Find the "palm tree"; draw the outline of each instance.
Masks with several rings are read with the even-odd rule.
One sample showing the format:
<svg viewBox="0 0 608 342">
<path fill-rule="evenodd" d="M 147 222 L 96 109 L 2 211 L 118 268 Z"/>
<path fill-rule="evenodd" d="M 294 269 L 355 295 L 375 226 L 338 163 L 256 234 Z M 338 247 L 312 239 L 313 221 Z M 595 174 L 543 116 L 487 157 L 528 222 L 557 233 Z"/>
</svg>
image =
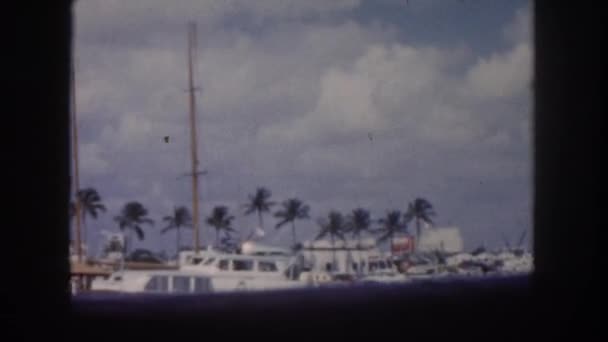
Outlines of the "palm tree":
<svg viewBox="0 0 608 342">
<path fill-rule="evenodd" d="M 346 227 L 346 231 L 350 232 L 354 238 L 358 239 L 359 245 L 361 242 L 361 234 L 364 232 L 369 230 L 371 223 L 370 213 L 368 210 L 361 208 L 355 208 L 347 218 Z"/>
<path fill-rule="evenodd" d="M 228 208 L 225 206 L 217 206 L 213 208 L 211 215 L 207 218 L 206 223 L 216 229 L 216 246 L 219 246 L 220 240 L 220 232 L 224 232 L 228 236 L 230 236 L 230 232 L 234 232 L 234 230 L 231 226 L 234 216 L 229 215 Z"/>
<path fill-rule="evenodd" d="M 139 240 L 143 240 L 145 236 L 144 231 L 142 228 L 143 224 L 154 225 L 154 221 L 146 216 L 149 214 L 147 210 L 141 203 L 134 201 L 125 204 L 121 211 L 121 214 L 115 217 L 114 219 L 118 224 L 121 231 L 128 229 L 130 234 L 135 232 Z M 125 242 L 125 255 L 128 250 L 129 244 Z"/>
<path fill-rule="evenodd" d="M 230 235 L 226 235 L 226 236 L 220 239 L 219 248 L 221 250 L 227 253 L 234 253 L 238 252 L 239 246 L 239 241 L 235 239 L 231 236 Z"/>
<path fill-rule="evenodd" d="M 361 234 L 366 231 L 369 231 L 371 224 L 370 212 L 368 210 L 361 208 L 356 208 L 347 216 L 346 229 L 348 232 L 352 233 L 353 237 L 357 239 L 358 243 L 359 251 L 359 258 L 361 261 L 361 254 L 360 250 L 361 246 Z M 359 266 L 356 270 L 360 270 Z"/>
<path fill-rule="evenodd" d="M 259 225 L 262 230 L 264 230 L 262 213 L 270 211 L 270 207 L 276 203 L 268 200 L 272 195 L 269 190 L 263 187 L 258 187 L 254 195 L 249 195 L 249 203 L 245 204 L 245 215 L 248 215 L 256 211 L 258 215 Z"/>
<path fill-rule="evenodd" d="M 421 221 L 432 225 L 433 223 L 431 217 L 437 215 L 434 211 L 433 207 L 429 201 L 423 198 L 416 198 L 413 202 L 409 203 L 407 212 L 405 213 L 404 218 L 406 222 L 410 222 L 413 219 L 415 219 L 416 225 L 416 241 L 414 245 L 414 249 L 417 249 L 421 233 Z"/>
<path fill-rule="evenodd" d="M 275 228 L 278 229 L 287 223 L 291 223 L 292 231 L 292 237 L 294 248 L 296 244 L 295 220 L 302 219 L 309 219 L 309 206 L 302 203 L 302 201 L 296 198 L 292 198 L 283 202 L 282 205 L 283 208 L 278 211 L 274 215 L 275 217 L 281 219 L 276 225 Z"/>
<path fill-rule="evenodd" d="M 385 217 L 378 220 L 380 227 L 374 232 L 380 233 L 381 237 L 377 241 L 381 243 L 389 239 L 392 247 L 394 235 L 400 232 L 407 232 L 407 222 L 401 220 L 401 212 L 397 210 L 391 210 L 393 211 L 388 211 Z"/>
<path fill-rule="evenodd" d="M 192 218 L 188 209 L 183 206 L 179 206 L 181 207 L 174 208 L 174 211 L 172 215 L 165 216 L 163 219 L 168 225 L 160 232 L 163 234 L 175 228 L 176 232 L 176 255 L 180 256 L 179 255 L 180 247 L 181 227 L 192 227 Z"/>
<path fill-rule="evenodd" d="M 106 212 L 106 207 L 101 202 L 101 197 L 97 191 L 93 188 L 86 188 L 78 191 L 77 195 L 77 199 L 79 202 L 82 215 L 83 228 L 83 239 L 86 243 L 87 240 L 86 235 L 86 217 L 89 216 L 93 218 L 93 219 L 97 219 L 99 212 Z"/>
<path fill-rule="evenodd" d="M 343 234 L 345 232 L 346 226 L 345 221 L 343 216 L 340 212 L 336 211 L 331 211 L 328 215 L 327 219 L 321 218 L 317 222 L 321 229 L 319 233 L 315 238 L 316 241 L 323 238 L 327 235 L 329 235 L 332 243 L 333 261 L 332 270 L 335 270 L 337 262 L 336 260 L 335 237 L 337 237 L 344 241 L 345 238 Z"/>
</svg>

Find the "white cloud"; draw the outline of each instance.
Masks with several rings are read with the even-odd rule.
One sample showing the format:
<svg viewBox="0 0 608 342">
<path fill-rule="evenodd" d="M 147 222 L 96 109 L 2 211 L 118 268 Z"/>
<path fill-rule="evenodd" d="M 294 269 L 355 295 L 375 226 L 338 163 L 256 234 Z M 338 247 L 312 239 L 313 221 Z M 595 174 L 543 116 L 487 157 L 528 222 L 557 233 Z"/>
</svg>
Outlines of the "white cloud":
<svg viewBox="0 0 608 342">
<path fill-rule="evenodd" d="M 403 118 L 402 113 L 408 102 L 420 98 L 428 97 L 434 90 L 434 86 L 440 79 L 442 67 L 446 59 L 442 52 L 427 48 L 417 48 L 395 44 L 388 46 L 369 44 L 360 56 L 350 66 L 326 69 L 320 79 L 319 84 L 320 93 L 313 110 L 291 122 L 278 123 L 264 128 L 260 137 L 266 141 L 317 141 L 320 136 L 333 137 L 345 134 L 357 135 L 386 130 L 397 115 L 399 120 Z"/>
<path fill-rule="evenodd" d="M 479 60 L 475 66 L 470 69 L 467 78 L 468 85 L 474 96 L 489 100 L 511 98 L 516 96 L 525 94 L 529 89 L 530 85 L 532 61 L 532 53 L 529 44 L 522 43 L 517 45 L 509 51 L 504 53 L 495 54 L 488 58 L 483 58 Z"/>
<path fill-rule="evenodd" d="M 200 75 L 199 82 L 203 85 L 202 104 L 205 110 L 231 116 L 239 115 L 252 117 L 257 111 L 263 111 L 273 119 L 287 118 L 303 114 L 297 110 L 309 106 L 311 110 L 318 93 L 318 83 L 326 69 L 344 66 L 360 56 L 370 43 L 387 41 L 393 33 L 377 29 L 367 29 L 350 21 L 341 25 L 329 26 L 316 26 L 296 24 L 286 24 L 262 37 L 256 38 L 247 33 L 239 33 L 235 39 L 227 38 L 232 43 L 203 50 L 200 55 Z M 219 31 L 219 37 L 231 37 L 235 33 Z M 260 120 L 265 120 L 268 116 L 258 115 Z"/>
</svg>

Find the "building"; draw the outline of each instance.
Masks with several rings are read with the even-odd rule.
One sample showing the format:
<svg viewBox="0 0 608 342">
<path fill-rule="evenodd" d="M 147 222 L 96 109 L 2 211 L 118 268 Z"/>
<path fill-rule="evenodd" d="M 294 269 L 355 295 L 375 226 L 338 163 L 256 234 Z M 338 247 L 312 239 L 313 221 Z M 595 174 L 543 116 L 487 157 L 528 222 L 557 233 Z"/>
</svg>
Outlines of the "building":
<svg viewBox="0 0 608 342">
<path fill-rule="evenodd" d="M 460 233 L 460 229 L 456 227 L 428 227 L 430 228 L 423 229 L 421 235 L 420 240 L 416 247 L 416 251 L 421 252 L 426 252 L 441 251 L 451 253 L 457 253 L 463 251 L 463 240 Z"/>
<path fill-rule="evenodd" d="M 302 243 L 302 247 L 299 251 L 298 256 L 300 259 L 299 263 L 312 271 L 319 272 L 328 272 L 342 274 L 351 274 L 358 273 L 358 270 L 366 268 L 371 260 L 384 257 L 377 248 L 375 239 L 362 239 L 360 243 L 358 240 L 337 240 L 333 243 L 325 240 L 309 241 Z"/>
</svg>

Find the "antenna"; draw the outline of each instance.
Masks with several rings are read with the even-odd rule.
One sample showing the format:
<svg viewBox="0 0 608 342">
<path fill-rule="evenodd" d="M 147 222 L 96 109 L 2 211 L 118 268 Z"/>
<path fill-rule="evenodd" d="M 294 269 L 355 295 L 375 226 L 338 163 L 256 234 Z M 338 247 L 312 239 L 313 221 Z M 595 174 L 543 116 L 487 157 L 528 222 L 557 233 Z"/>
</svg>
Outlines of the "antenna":
<svg viewBox="0 0 608 342">
<path fill-rule="evenodd" d="M 511 248 L 510 244 L 504 233 L 501 233 L 502 238 L 506 248 L 510 250 Z"/>
<path fill-rule="evenodd" d="M 520 248 L 521 248 L 521 244 L 522 245 L 524 240 L 525 240 L 527 234 L 527 230 L 524 230 L 521 235 L 519 240 L 518 243 L 517 247 Z"/>
</svg>

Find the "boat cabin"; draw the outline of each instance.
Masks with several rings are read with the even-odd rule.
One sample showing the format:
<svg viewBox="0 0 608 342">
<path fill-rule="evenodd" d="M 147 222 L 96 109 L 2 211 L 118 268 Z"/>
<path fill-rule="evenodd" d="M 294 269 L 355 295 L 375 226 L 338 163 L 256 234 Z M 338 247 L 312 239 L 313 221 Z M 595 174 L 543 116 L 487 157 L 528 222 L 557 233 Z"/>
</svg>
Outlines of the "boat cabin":
<svg viewBox="0 0 608 342">
<path fill-rule="evenodd" d="M 242 275 L 246 274 L 255 275 L 263 277 L 268 276 L 282 276 L 288 266 L 288 258 L 284 257 L 277 257 L 255 256 L 231 254 L 217 254 L 212 256 L 208 256 L 205 260 L 194 267 L 205 273 L 213 274 L 234 275 Z"/>
<path fill-rule="evenodd" d="M 99 279 L 92 282 L 91 291 L 102 292 L 141 293 L 174 294 L 178 294 L 209 293 L 213 292 L 212 283 L 209 277 L 197 273 L 176 271 L 126 271 L 113 273 L 107 280 Z"/>
</svg>

